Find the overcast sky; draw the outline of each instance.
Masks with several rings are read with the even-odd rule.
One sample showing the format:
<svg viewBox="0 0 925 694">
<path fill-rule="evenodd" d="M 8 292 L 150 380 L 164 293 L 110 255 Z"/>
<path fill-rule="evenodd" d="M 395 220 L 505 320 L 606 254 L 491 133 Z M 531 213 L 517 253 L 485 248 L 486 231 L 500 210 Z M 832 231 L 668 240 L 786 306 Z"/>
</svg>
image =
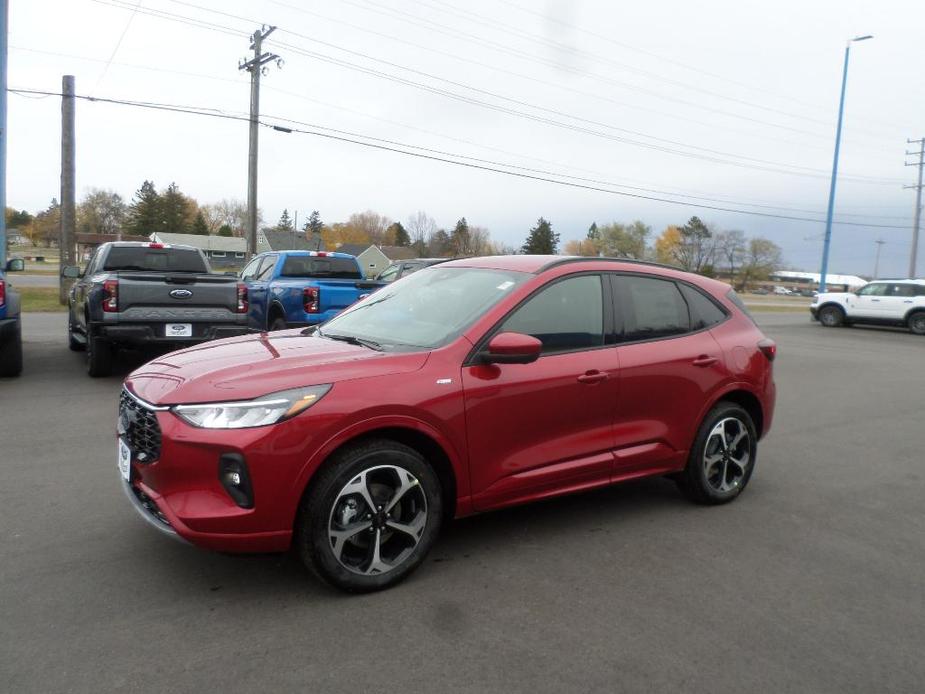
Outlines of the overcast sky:
<svg viewBox="0 0 925 694">
<path fill-rule="evenodd" d="M 871 274 L 876 239 L 884 239 L 880 275 L 906 274 L 913 207 L 913 167 L 903 167 L 906 139 L 925 136 L 925 93 L 922 73 L 925 2 L 899 1 L 716 1 L 416 0 L 11 0 L 9 87 L 60 91 L 61 74 L 75 74 L 78 95 L 187 105 L 237 115 L 249 109 L 249 78 L 236 67 L 248 51 L 248 37 L 261 22 L 279 26 L 264 46 L 286 59 L 264 78 L 261 109 L 268 123 L 283 118 L 322 127 L 443 152 L 460 161 L 624 192 L 764 213 L 824 219 L 845 39 L 865 33 L 876 37 L 852 47 L 835 218 L 867 226 L 834 226 L 831 271 Z M 772 238 L 782 246 L 789 266 L 818 271 L 824 225 L 696 208 L 517 178 L 308 135 L 261 129 L 259 203 L 266 221 L 274 223 L 285 206 L 303 218 L 314 208 L 330 223 L 368 207 L 399 221 L 422 209 L 447 228 L 463 215 L 505 242 L 518 247 L 539 215 L 550 219 L 564 241 L 584 236 L 591 222 L 644 220 L 657 232 L 694 214 L 720 229 L 735 228 Z M 145 178 L 163 187 L 173 181 L 201 203 L 246 196 L 247 126 L 245 122 L 80 101 L 77 119 L 77 197 L 90 187 L 113 189 L 129 199 Z M 9 96 L 8 205 L 37 211 L 59 194 L 60 99 Z"/>
</svg>

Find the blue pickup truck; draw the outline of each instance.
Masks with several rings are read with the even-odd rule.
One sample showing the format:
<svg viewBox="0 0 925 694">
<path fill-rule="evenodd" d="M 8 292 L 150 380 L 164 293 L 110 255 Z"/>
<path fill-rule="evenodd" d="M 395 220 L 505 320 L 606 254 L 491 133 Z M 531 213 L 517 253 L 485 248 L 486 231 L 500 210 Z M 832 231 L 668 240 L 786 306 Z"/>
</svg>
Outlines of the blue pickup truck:
<svg viewBox="0 0 925 694">
<path fill-rule="evenodd" d="M 8 261 L 4 267 L 0 269 L 0 377 L 12 377 L 19 376 L 22 370 L 21 316 L 20 309 L 20 295 L 14 291 L 5 278 L 5 272 L 22 271 L 24 267 L 24 260 L 16 258 Z"/>
<path fill-rule="evenodd" d="M 250 328 L 260 330 L 276 330 L 321 324 L 349 306 L 382 286 L 384 282 L 368 281 L 355 257 L 344 253 L 304 251 L 280 251 L 264 253 L 254 257 L 241 273 L 241 279 L 246 283 L 248 303 L 248 324 Z"/>
</svg>

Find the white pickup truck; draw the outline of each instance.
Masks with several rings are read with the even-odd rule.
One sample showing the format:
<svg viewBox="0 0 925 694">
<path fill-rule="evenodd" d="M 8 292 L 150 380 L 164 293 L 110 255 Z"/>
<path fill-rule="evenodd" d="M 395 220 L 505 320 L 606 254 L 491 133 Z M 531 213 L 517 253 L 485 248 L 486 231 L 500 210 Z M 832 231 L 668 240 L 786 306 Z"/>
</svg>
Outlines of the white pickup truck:
<svg viewBox="0 0 925 694">
<path fill-rule="evenodd" d="M 827 327 L 856 324 L 906 325 L 914 334 L 925 335 L 925 280 L 877 280 L 866 285 L 855 292 L 843 292 L 821 293 L 814 298 L 810 308 L 812 318 Z"/>
</svg>

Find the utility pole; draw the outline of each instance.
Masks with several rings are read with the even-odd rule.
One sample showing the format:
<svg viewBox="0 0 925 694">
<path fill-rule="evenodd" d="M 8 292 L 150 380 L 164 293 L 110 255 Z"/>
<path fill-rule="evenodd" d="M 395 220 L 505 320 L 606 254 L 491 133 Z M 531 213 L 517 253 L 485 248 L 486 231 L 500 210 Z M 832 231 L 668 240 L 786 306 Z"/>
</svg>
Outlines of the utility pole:
<svg viewBox="0 0 925 694">
<path fill-rule="evenodd" d="M 76 265 L 75 231 L 75 85 L 74 76 L 66 75 L 62 77 L 61 136 L 61 189 L 59 245 L 60 249 L 60 268 Z M 59 301 L 64 306 L 67 302 L 67 294 L 70 283 L 59 275 Z"/>
<path fill-rule="evenodd" d="M 922 207 L 923 173 L 923 168 L 925 168 L 925 137 L 917 140 L 906 140 L 910 144 L 918 144 L 920 148 L 918 152 L 912 152 L 906 151 L 906 156 L 913 156 L 918 155 L 918 162 L 906 162 L 905 166 L 918 166 L 918 183 L 914 186 L 904 186 L 905 189 L 916 189 L 916 203 L 914 217 L 912 244 L 910 258 L 909 278 L 915 278 L 917 273 L 917 256 L 921 217 Z"/>
<path fill-rule="evenodd" d="M 248 175 L 248 222 L 246 242 L 246 263 L 256 254 L 257 242 L 258 209 L 257 204 L 259 105 L 260 76 L 266 73 L 266 64 L 275 60 L 279 68 L 282 62 L 276 54 L 262 52 L 262 43 L 277 27 L 265 25 L 255 32 L 251 39 L 252 58 L 239 62 L 239 70 L 247 70 L 251 76 Z"/>
<path fill-rule="evenodd" d="M 0 0 L 0 211 L 0 264 L 0 270 L 5 270 L 7 259 L 7 241 L 5 213 L 6 207 L 6 155 L 8 134 L 7 129 L 7 77 L 8 55 L 8 0 Z"/>
<path fill-rule="evenodd" d="M 881 239 L 879 239 L 874 242 L 877 246 L 875 258 L 875 263 L 873 277 L 874 280 L 878 279 L 879 275 L 879 263 L 881 251 L 882 246 L 886 243 Z"/>
</svg>

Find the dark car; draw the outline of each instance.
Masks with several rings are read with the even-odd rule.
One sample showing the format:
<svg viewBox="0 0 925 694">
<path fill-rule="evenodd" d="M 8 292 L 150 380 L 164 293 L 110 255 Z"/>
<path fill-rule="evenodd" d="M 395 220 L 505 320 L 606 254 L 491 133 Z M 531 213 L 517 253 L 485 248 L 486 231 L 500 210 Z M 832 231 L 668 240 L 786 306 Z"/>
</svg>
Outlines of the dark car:
<svg viewBox="0 0 925 694">
<path fill-rule="evenodd" d="M 189 246 L 134 242 L 110 242 L 97 247 L 83 274 L 75 267 L 63 268 L 64 276 L 79 277 L 69 294 L 68 344 L 73 351 L 86 350 L 89 376 L 104 376 L 110 373 L 115 350 L 124 347 L 164 346 L 177 347 L 250 332 L 247 323 L 248 301 L 247 286 L 232 276 L 213 274 L 202 251 Z"/>
<path fill-rule="evenodd" d="M 419 258 L 417 259 L 404 260 L 394 262 L 377 276 L 377 281 L 381 282 L 390 283 L 421 270 L 421 269 L 452 260 L 451 258 Z"/>
<path fill-rule="evenodd" d="M 20 375 L 23 363 L 21 329 L 21 305 L 19 293 L 14 291 L 5 277 L 5 273 L 20 271 L 24 270 L 24 261 L 20 258 L 8 259 L 4 268 L 0 268 L 0 377 L 14 377 Z"/>
<path fill-rule="evenodd" d="M 127 495 L 141 515 L 159 530 L 205 548 L 233 552 L 285 551 L 291 547 L 324 579 L 347 591 L 369 591 L 393 585 L 420 564 L 448 519 L 647 476 L 670 474 L 693 501 L 715 505 L 732 501 L 746 488 L 755 466 L 758 441 L 770 429 L 776 400 L 772 365 L 777 346 L 760 332 L 728 285 L 674 269 L 640 262 L 543 256 L 511 256 L 460 260 L 427 268 L 366 298 L 318 328 L 255 334 L 171 353 L 136 370 L 124 381 L 118 426 L 119 469 Z"/>
</svg>

